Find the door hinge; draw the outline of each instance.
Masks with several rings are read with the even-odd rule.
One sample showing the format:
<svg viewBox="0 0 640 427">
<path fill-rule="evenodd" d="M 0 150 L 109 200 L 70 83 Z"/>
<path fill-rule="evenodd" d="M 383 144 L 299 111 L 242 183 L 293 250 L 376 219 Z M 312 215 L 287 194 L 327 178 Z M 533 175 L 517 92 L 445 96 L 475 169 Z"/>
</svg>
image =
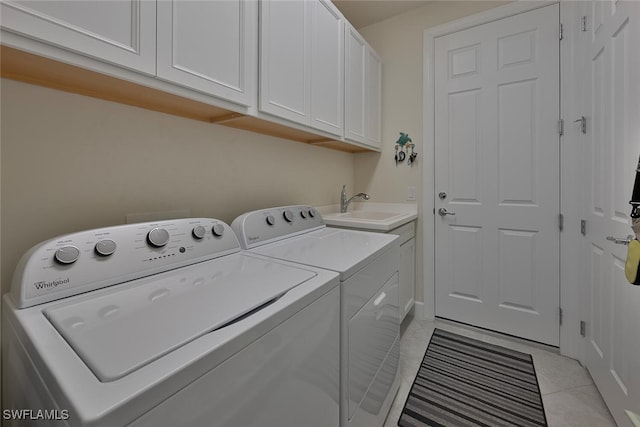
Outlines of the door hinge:
<svg viewBox="0 0 640 427">
<path fill-rule="evenodd" d="M 563 40 L 563 36 L 564 34 L 563 29 L 563 25 L 564 24 L 560 23 L 559 28 L 559 40 Z"/>
<path fill-rule="evenodd" d="M 583 16 L 581 19 L 581 28 L 582 32 L 586 32 L 587 30 L 587 16 Z"/>
<path fill-rule="evenodd" d="M 563 231 L 564 225 L 564 216 L 561 212 L 559 215 L 558 213 L 558 222 L 559 230 L 562 231 Z"/>
<path fill-rule="evenodd" d="M 580 323 L 580 334 L 582 337 L 586 337 L 586 322 L 581 320 Z"/>
<path fill-rule="evenodd" d="M 580 231 L 583 236 L 586 236 L 586 220 L 581 220 L 580 223 Z"/>
<path fill-rule="evenodd" d="M 559 119 L 558 122 L 558 133 L 561 137 L 564 133 L 564 121 L 563 119 Z"/>
<path fill-rule="evenodd" d="M 563 321 L 563 311 L 561 307 L 560 306 L 558 310 L 559 312 L 559 324 L 562 325 Z"/>
</svg>

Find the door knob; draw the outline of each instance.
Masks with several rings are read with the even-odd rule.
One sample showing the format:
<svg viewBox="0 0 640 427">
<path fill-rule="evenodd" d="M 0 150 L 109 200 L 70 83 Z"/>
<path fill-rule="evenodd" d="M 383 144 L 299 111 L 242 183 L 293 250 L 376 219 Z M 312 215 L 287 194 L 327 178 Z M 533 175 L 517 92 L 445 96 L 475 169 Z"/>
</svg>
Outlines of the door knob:
<svg viewBox="0 0 640 427">
<path fill-rule="evenodd" d="M 624 238 L 617 238 L 613 236 L 608 236 L 607 235 L 606 240 L 614 242 L 616 244 L 629 245 L 629 243 L 636 237 L 633 235 L 628 235 L 626 239 Z"/>
<path fill-rule="evenodd" d="M 447 215 L 455 215 L 455 212 L 449 212 L 445 209 L 447 208 L 439 208 L 438 210 L 438 214 L 443 217 Z"/>
</svg>

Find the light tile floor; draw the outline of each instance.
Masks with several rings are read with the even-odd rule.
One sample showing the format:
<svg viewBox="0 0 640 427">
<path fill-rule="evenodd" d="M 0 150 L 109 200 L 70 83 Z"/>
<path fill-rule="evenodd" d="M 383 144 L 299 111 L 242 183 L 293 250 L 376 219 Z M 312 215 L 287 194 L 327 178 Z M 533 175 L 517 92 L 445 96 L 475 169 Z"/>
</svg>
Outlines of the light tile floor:
<svg viewBox="0 0 640 427">
<path fill-rule="evenodd" d="M 589 374 L 576 360 L 559 355 L 553 348 L 534 344 L 488 332 L 482 332 L 474 328 L 468 328 L 444 321 L 428 321 L 412 318 L 408 316 L 402 324 L 400 371 L 401 378 L 400 387 L 383 427 L 396 427 L 407 396 L 419 367 L 434 329 L 439 328 L 480 340 L 532 354 L 542 396 L 549 427 L 561 427 L 616 426 Z"/>
</svg>

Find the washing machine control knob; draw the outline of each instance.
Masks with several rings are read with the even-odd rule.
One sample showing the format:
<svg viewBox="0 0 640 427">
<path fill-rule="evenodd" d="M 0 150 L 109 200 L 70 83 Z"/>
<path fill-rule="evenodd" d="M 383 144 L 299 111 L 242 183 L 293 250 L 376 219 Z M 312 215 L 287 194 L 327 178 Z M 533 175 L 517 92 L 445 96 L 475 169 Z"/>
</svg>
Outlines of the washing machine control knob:
<svg viewBox="0 0 640 427">
<path fill-rule="evenodd" d="M 308 214 L 305 210 L 301 210 L 300 212 L 300 216 L 304 219 L 307 219 L 308 218 Z"/>
<path fill-rule="evenodd" d="M 115 251 L 117 246 L 113 240 L 109 239 L 103 239 L 98 242 L 95 246 L 95 252 L 102 256 L 108 256 L 112 255 Z"/>
<path fill-rule="evenodd" d="M 213 234 L 218 237 L 222 236 L 224 233 L 224 227 L 222 224 L 218 223 L 214 225 L 213 224 L 212 230 Z"/>
<path fill-rule="evenodd" d="M 309 217 L 314 218 L 316 216 L 316 212 L 315 209 L 311 208 L 313 209 L 309 209 L 308 213 L 309 215 Z"/>
<path fill-rule="evenodd" d="M 206 233 L 206 229 L 205 227 L 201 225 L 198 225 L 194 227 L 192 231 L 193 237 L 199 240 L 204 238 Z"/>
<path fill-rule="evenodd" d="M 168 243 L 169 239 L 169 234 L 167 230 L 162 228 L 154 228 L 148 233 L 147 238 L 149 244 L 155 247 L 163 247 Z"/>
<path fill-rule="evenodd" d="M 75 262 L 79 258 L 80 252 L 78 248 L 72 245 L 68 245 L 57 249 L 54 256 L 57 261 L 62 264 L 71 264 Z"/>
<path fill-rule="evenodd" d="M 293 222 L 294 218 L 294 216 L 293 212 L 289 210 L 285 210 L 283 213 L 284 220 L 290 223 Z"/>
<path fill-rule="evenodd" d="M 266 218 L 266 221 L 268 225 L 273 226 L 275 224 L 275 220 L 274 216 L 270 215 L 269 214 Z"/>
</svg>

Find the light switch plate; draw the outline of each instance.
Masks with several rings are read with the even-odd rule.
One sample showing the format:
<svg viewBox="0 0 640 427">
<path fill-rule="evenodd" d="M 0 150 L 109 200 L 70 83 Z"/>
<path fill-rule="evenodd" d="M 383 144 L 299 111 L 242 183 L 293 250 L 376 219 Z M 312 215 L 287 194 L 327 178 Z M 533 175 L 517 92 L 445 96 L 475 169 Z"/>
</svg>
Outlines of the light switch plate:
<svg viewBox="0 0 640 427">
<path fill-rule="evenodd" d="M 407 201 L 415 201 L 416 199 L 416 187 L 414 186 L 409 186 L 407 189 Z"/>
</svg>

